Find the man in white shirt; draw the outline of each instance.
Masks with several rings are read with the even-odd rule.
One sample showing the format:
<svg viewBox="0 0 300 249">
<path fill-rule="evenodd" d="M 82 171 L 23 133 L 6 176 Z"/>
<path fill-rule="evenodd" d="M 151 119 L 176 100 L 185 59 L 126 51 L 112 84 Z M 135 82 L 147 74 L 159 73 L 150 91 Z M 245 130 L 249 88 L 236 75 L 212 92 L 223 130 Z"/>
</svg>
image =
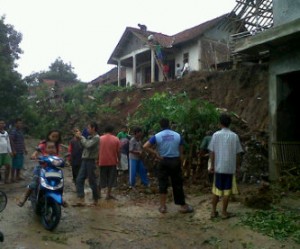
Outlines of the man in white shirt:
<svg viewBox="0 0 300 249">
<path fill-rule="evenodd" d="M 184 66 L 182 70 L 182 74 L 181 77 L 182 77 L 187 74 L 188 74 L 189 70 L 189 65 L 187 59 L 184 63 Z"/>
<path fill-rule="evenodd" d="M 11 161 L 12 151 L 9 136 L 9 134 L 4 130 L 5 126 L 5 122 L 4 120 L 0 118 L 0 169 L 4 164 L 5 168 L 5 174 L 4 183 L 6 184 L 11 182 L 9 180 L 10 170 Z"/>
<path fill-rule="evenodd" d="M 210 150 L 211 166 L 210 171 L 214 173 L 214 179 L 212 191 L 213 195 L 212 204 L 212 209 L 211 218 L 214 218 L 218 216 L 216 209 L 219 199 L 222 195 L 223 201 L 222 214 L 222 218 L 226 219 L 234 215 L 228 212 L 227 213 L 227 209 L 229 200 L 229 195 L 237 193 L 237 189 L 235 175 L 240 169 L 241 160 L 240 153 L 243 152 L 238 135 L 230 130 L 229 128 L 231 121 L 230 115 L 225 114 L 221 114 L 220 117 L 221 130 L 214 133 L 209 144 L 208 149 Z"/>
</svg>

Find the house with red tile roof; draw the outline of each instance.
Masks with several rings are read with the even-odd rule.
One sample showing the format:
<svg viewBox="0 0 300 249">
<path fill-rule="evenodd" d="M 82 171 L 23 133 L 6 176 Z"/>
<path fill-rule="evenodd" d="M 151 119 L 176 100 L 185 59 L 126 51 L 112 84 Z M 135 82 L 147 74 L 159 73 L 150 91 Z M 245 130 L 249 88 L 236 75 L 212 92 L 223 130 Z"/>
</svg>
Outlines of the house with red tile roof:
<svg viewBox="0 0 300 249">
<path fill-rule="evenodd" d="M 126 71 L 125 67 L 119 67 L 121 68 L 115 67 L 113 68 L 104 74 L 98 77 L 90 82 L 93 86 L 98 87 L 104 84 L 112 84 L 118 86 L 118 82 L 119 84 L 120 82 L 119 86 L 123 86 L 124 88 L 127 84 L 126 79 Z M 119 71 L 120 69 L 120 73 Z M 119 82 L 118 81 L 119 79 Z"/>
<path fill-rule="evenodd" d="M 230 60 L 230 35 L 237 32 L 236 25 L 233 21 L 228 26 L 228 20 L 230 13 L 213 19 L 196 26 L 173 35 L 168 35 L 152 31 L 148 31 L 145 25 L 139 25 L 140 28 L 127 27 L 124 32 L 108 60 L 108 64 L 116 65 L 117 79 L 118 85 L 120 86 L 125 74 L 126 81 L 126 85 L 141 85 L 157 81 L 162 81 L 171 78 L 175 78 L 177 63 L 181 69 L 187 61 L 189 65 L 189 71 L 211 70 L 217 68 L 219 64 Z M 166 63 L 169 68 L 168 75 L 164 72 L 163 68 Z M 226 28 L 223 27 L 222 23 L 226 23 Z"/>
</svg>

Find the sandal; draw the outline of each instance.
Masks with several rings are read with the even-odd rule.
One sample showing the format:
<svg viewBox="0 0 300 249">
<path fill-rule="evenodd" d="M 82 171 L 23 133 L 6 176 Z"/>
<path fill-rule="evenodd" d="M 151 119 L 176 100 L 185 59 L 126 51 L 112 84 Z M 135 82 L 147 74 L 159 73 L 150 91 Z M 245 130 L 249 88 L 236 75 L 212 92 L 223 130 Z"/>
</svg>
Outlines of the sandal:
<svg viewBox="0 0 300 249">
<path fill-rule="evenodd" d="M 63 201 L 62 204 L 63 207 L 66 208 L 70 205 L 65 201 Z"/>
<path fill-rule="evenodd" d="M 235 217 L 237 215 L 233 213 L 229 213 L 229 211 L 226 215 L 222 214 L 222 219 L 228 219 L 232 217 Z"/>
<path fill-rule="evenodd" d="M 165 206 L 160 206 L 158 210 L 159 210 L 159 212 L 163 214 L 166 213 L 167 213 L 167 207 Z"/>
<path fill-rule="evenodd" d="M 188 205 L 185 205 L 187 206 L 183 208 L 185 209 L 180 209 L 179 212 L 184 214 L 189 213 L 195 212 L 194 211 L 194 210 L 192 206 Z"/>
<path fill-rule="evenodd" d="M 216 211 L 214 212 L 212 212 L 210 218 L 213 219 L 218 217 L 219 215 L 220 214 Z"/>
</svg>

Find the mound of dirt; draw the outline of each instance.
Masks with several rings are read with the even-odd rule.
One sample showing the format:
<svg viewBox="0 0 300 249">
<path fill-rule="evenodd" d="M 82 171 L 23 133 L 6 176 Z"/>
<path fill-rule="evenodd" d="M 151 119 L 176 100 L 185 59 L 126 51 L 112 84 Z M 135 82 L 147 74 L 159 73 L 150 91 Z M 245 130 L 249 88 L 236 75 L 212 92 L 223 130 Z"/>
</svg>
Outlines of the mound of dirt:
<svg viewBox="0 0 300 249">
<path fill-rule="evenodd" d="M 257 135 L 261 133 L 267 132 L 268 126 L 268 67 L 261 65 L 244 66 L 238 70 L 205 72 L 192 72 L 183 79 L 164 82 L 157 82 L 140 86 L 136 86 L 134 90 L 109 93 L 105 101 L 108 105 L 117 109 L 120 113 L 115 117 L 98 117 L 104 121 L 112 120 L 114 124 L 119 125 L 125 121 L 128 115 L 132 115 L 140 105 L 142 99 L 149 98 L 155 93 L 160 92 L 167 92 L 175 94 L 185 92 L 192 99 L 198 98 L 209 101 L 219 108 L 225 109 L 236 114 L 236 117 L 242 121 L 242 130 L 250 131 L 253 135 Z"/>
<path fill-rule="evenodd" d="M 268 124 L 269 120 L 268 115 L 268 68 L 263 65 L 248 65 L 236 70 L 205 72 L 192 72 L 182 79 L 164 82 L 157 82 L 140 86 L 135 86 L 134 89 L 128 89 L 128 91 L 120 91 L 112 92 L 106 96 L 105 102 L 107 106 L 112 107 L 118 111 L 117 115 L 108 114 L 97 118 L 100 124 L 110 123 L 115 125 L 117 129 L 127 122 L 127 117 L 133 115 L 141 105 L 141 101 L 152 97 L 155 93 L 164 92 L 176 94 L 185 92 L 190 99 L 200 99 L 205 100 L 213 104 L 220 109 L 233 113 L 233 121 L 231 128 L 239 135 L 247 153 L 245 152 L 243 172 L 243 181 L 255 181 L 259 180 L 261 174 L 266 174 L 268 170 Z"/>
</svg>

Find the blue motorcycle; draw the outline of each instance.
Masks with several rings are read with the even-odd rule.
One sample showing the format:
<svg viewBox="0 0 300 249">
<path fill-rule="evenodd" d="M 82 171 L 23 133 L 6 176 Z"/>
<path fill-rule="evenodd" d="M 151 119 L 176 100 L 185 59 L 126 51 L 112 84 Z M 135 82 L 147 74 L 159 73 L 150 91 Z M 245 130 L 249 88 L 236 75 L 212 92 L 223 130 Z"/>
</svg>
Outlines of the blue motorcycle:
<svg viewBox="0 0 300 249">
<path fill-rule="evenodd" d="M 64 184 L 64 180 L 63 171 L 59 168 L 64 166 L 64 161 L 62 158 L 55 156 L 40 156 L 39 159 L 40 170 L 39 173 L 39 179 L 37 188 L 31 193 L 30 198 L 31 203 L 34 210 L 37 215 L 41 216 L 41 222 L 45 229 L 50 230 L 50 231 L 56 228 L 61 218 L 61 207 L 63 204 L 63 197 L 62 199 Z"/>
</svg>

